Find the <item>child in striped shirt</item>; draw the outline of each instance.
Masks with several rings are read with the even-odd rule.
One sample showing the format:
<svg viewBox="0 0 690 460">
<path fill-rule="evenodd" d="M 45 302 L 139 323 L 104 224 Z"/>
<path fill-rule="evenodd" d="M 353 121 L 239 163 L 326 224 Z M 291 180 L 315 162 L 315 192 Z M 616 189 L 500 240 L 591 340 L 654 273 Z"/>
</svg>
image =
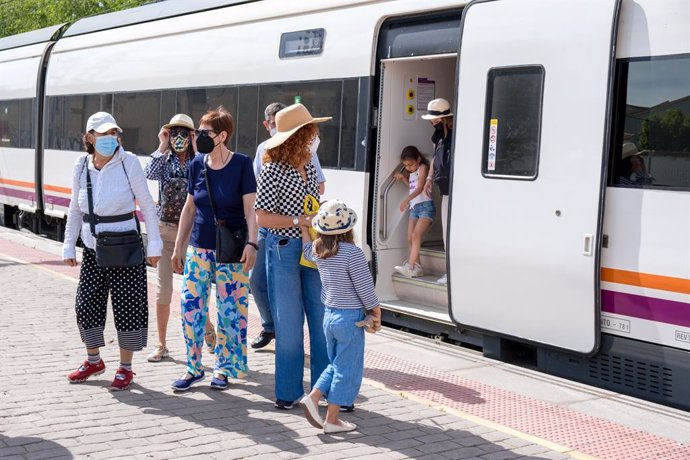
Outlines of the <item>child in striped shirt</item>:
<svg viewBox="0 0 690 460">
<path fill-rule="evenodd" d="M 357 215 L 342 202 L 333 200 L 324 203 L 312 221 L 312 226 L 320 236 L 312 242 L 307 229 L 302 227 L 303 251 L 306 259 L 313 261 L 317 264 L 322 284 L 321 299 L 325 306 L 324 326 L 330 363 L 321 375 L 310 393 L 299 401 L 309 422 L 317 428 L 323 428 L 325 434 L 353 431 L 357 428 L 355 424 L 339 419 L 340 406 L 349 406 L 353 404 L 361 386 L 364 364 L 364 328 L 356 323 L 364 325 L 365 313 L 368 317 L 366 331 L 375 332 L 381 329 L 381 313 L 372 278 L 363 251 L 354 244 L 352 229 L 357 221 Z M 318 412 L 318 402 L 323 395 L 328 402 L 327 415 L 323 421 Z"/>
</svg>

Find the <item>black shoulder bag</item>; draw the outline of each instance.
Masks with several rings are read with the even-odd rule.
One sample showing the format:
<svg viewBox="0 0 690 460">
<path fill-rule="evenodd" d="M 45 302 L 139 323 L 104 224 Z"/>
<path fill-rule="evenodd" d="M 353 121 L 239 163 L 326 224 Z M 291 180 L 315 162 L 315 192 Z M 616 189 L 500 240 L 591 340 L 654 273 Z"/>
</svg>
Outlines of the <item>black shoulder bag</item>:
<svg viewBox="0 0 690 460">
<path fill-rule="evenodd" d="M 92 186 L 89 171 L 87 166 L 87 191 L 89 214 L 84 218 L 89 220 L 92 235 L 96 240 L 96 264 L 103 268 L 122 268 L 138 266 L 144 262 L 145 254 L 140 231 L 140 224 L 135 212 L 112 216 L 99 216 L 94 213 L 93 206 Z M 95 231 L 95 225 L 99 223 L 111 223 L 125 221 L 134 218 L 136 222 L 137 230 L 118 232 L 101 232 L 97 235 Z M 123 170 L 131 187 L 124 163 L 122 163 Z"/>
<path fill-rule="evenodd" d="M 214 216 L 216 235 L 216 261 L 220 263 L 240 263 L 244 249 L 248 240 L 248 228 L 245 222 L 242 226 L 232 229 L 226 226 L 226 222 L 223 218 L 218 220 L 214 205 L 207 166 L 208 153 L 203 160 L 203 173 L 205 180 L 212 211 Z"/>
</svg>

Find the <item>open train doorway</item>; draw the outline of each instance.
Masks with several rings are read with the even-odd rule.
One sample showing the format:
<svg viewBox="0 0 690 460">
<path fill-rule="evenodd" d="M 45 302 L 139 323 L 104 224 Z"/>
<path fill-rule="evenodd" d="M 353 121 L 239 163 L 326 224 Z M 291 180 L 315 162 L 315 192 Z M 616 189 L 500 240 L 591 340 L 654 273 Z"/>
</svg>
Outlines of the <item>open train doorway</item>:
<svg viewBox="0 0 690 460">
<path fill-rule="evenodd" d="M 408 146 L 415 146 L 430 163 L 434 151 L 431 139 L 433 128 L 430 122 L 421 118 L 426 112 L 428 102 L 438 97 L 452 102 L 456 99 L 455 88 L 461 11 L 452 11 L 425 18 L 411 18 L 399 20 L 392 25 L 384 23 L 379 44 L 378 77 L 379 88 L 377 104 L 378 110 L 375 171 L 373 183 L 371 239 L 376 263 L 376 289 L 385 311 L 452 326 L 448 311 L 447 286 L 436 281 L 447 271 L 440 212 L 441 199 L 435 186 L 432 197 L 436 210 L 432 225 L 423 237 L 421 254 L 422 276 L 409 277 L 396 272 L 395 267 L 404 264 L 409 254 L 408 233 L 409 209 L 401 209 L 401 204 L 410 192 L 406 182 L 395 180 L 395 172 L 405 172 L 400 159 L 401 151 Z"/>
</svg>

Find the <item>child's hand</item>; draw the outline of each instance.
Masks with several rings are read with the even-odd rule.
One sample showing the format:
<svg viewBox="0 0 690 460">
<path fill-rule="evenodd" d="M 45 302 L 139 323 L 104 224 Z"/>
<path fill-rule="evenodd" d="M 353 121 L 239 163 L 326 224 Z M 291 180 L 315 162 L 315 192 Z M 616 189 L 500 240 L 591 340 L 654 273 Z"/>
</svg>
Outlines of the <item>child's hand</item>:
<svg viewBox="0 0 690 460">
<path fill-rule="evenodd" d="M 381 328 L 381 310 L 380 306 L 376 306 L 375 308 L 371 309 L 369 313 L 373 319 L 373 332 L 378 332 Z"/>
<path fill-rule="evenodd" d="M 393 176 L 396 181 L 401 181 L 403 180 L 405 176 L 399 171 L 396 171 Z"/>
<path fill-rule="evenodd" d="M 407 198 L 403 200 L 400 205 L 400 211 L 403 212 L 409 207 L 409 202 L 410 202 L 409 198 Z"/>
<path fill-rule="evenodd" d="M 366 332 L 375 333 L 381 329 L 381 311 L 379 306 L 378 306 L 368 311 L 366 316 L 364 320 L 354 323 L 358 327 L 364 327 Z"/>
</svg>

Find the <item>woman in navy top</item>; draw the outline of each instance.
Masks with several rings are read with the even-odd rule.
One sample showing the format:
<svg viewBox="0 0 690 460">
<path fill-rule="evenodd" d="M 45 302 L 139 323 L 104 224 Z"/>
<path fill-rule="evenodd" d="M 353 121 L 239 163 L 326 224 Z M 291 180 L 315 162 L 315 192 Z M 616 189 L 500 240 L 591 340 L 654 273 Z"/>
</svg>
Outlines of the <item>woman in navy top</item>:
<svg viewBox="0 0 690 460">
<path fill-rule="evenodd" d="M 184 391 L 205 378 L 202 362 L 204 327 L 208 313 L 208 298 L 213 280 L 216 284 L 218 316 L 216 358 L 211 388 L 224 390 L 228 385 L 228 378 L 243 378 L 247 371 L 246 339 L 248 304 L 248 273 L 254 265 L 257 245 L 252 239 L 245 246 L 240 263 L 220 263 L 216 261 L 215 242 L 216 225 L 207 187 L 208 178 L 217 219 L 231 229 L 247 225 L 249 235 L 258 235 L 254 210 L 256 186 L 251 159 L 245 155 L 231 151 L 226 147 L 234 130 L 234 122 L 231 113 L 220 107 L 202 116 L 193 139 L 197 151 L 204 155 L 197 155 L 191 163 L 188 172 L 188 195 L 181 216 L 172 262 L 175 271 L 184 270 L 181 297 L 182 321 L 187 353 L 187 368 L 185 374 L 171 385 L 174 390 Z"/>
</svg>

